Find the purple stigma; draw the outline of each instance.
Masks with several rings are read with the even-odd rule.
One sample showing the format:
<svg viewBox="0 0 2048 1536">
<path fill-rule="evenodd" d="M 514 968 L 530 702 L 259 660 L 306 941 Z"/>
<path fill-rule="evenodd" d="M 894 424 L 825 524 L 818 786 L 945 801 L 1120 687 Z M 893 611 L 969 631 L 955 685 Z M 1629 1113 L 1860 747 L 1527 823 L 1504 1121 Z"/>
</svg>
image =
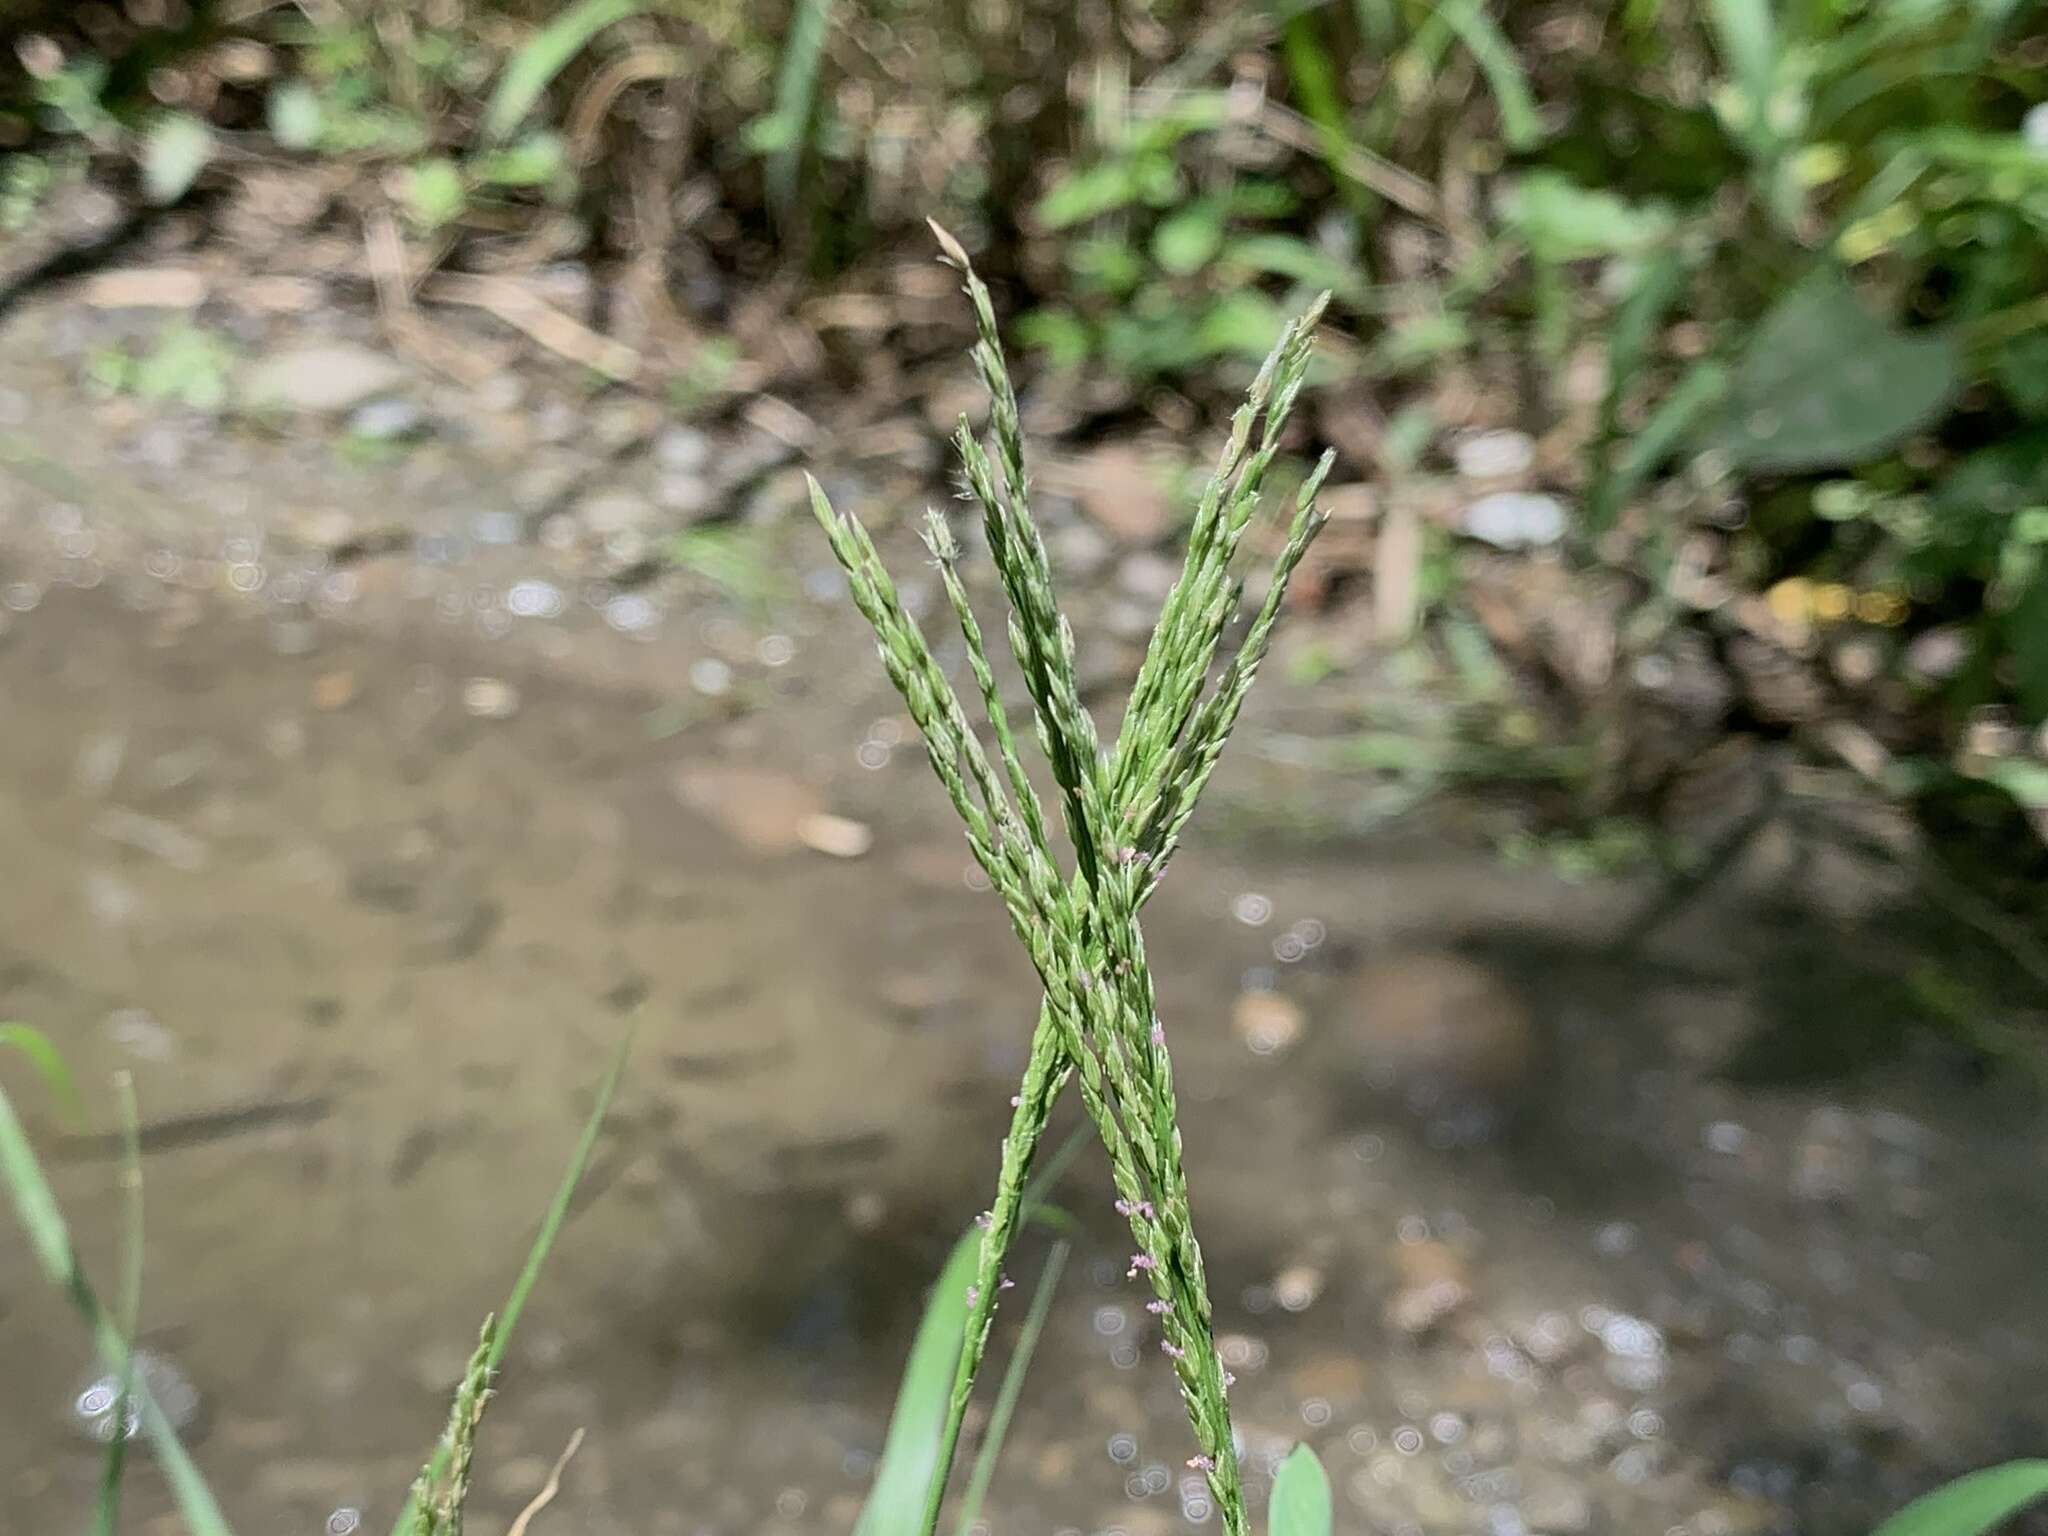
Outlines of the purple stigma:
<svg viewBox="0 0 2048 1536">
<path fill-rule="evenodd" d="M 1171 1358 L 1181 1360 L 1185 1358 L 1185 1350 L 1170 1340 L 1161 1340 L 1161 1351 Z"/>
<path fill-rule="evenodd" d="M 1155 1315 L 1163 1315 L 1171 1310 L 1171 1303 L 1163 1299 L 1156 1298 L 1147 1303 L 1147 1311 Z"/>
<path fill-rule="evenodd" d="M 1155 1020 L 1152 1025 L 1150 1033 L 1151 1043 L 1155 1046 L 1163 1046 L 1165 1042 L 1165 1033 L 1163 1025 L 1160 1021 Z"/>
<path fill-rule="evenodd" d="M 966 1303 L 970 1308 L 976 1305 L 979 1299 L 979 1289 L 977 1285 L 971 1283 L 966 1290 Z"/>
<path fill-rule="evenodd" d="M 1191 1468 L 1205 1472 L 1215 1471 L 1216 1463 L 1214 1458 L 1205 1454 L 1199 1454 L 1187 1459 L 1186 1465 Z"/>
<path fill-rule="evenodd" d="M 998 1290 L 1005 1290 L 1014 1288 L 1015 1283 L 1005 1272 L 999 1276 Z"/>
<path fill-rule="evenodd" d="M 1140 1252 L 1132 1256 L 1126 1278 L 1134 1277 L 1142 1271 L 1150 1271 L 1156 1269 L 1156 1264 L 1153 1258 L 1148 1254 Z"/>
</svg>

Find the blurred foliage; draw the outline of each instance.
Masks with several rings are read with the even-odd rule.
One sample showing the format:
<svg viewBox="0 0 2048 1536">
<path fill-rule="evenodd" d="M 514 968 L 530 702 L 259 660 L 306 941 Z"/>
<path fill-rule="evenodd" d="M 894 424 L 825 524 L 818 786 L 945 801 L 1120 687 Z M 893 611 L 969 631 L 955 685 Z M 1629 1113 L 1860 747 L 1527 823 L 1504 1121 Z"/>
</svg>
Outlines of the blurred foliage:
<svg viewBox="0 0 2048 1536">
<path fill-rule="evenodd" d="M 2048 810 L 2025 736 L 2048 714 L 2048 35 L 2035 0 L 1592 0 L 1534 9 L 1488 0 L 765 0 L 426 0 L 335 0 L 295 9 L 166 3 L 30 7 L 0 99 L 0 228 L 21 229 L 81 154 L 165 203 L 224 186 L 248 153 L 350 164 L 440 261 L 549 223 L 548 252 L 655 259 L 714 330 L 750 285 L 780 272 L 855 278 L 925 245 L 921 221 L 937 213 L 1007 286 L 1043 365 L 1140 391 L 1162 383 L 1210 404 L 1238 385 L 1289 309 L 1323 288 L 1354 345 L 1329 347 L 1322 387 L 1369 394 L 1386 417 L 1407 422 L 1436 380 L 1461 373 L 1516 401 L 1517 425 L 1535 434 L 1573 425 L 1564 383 L 1589 359 L 1600 374 L 1598 411 L 1550 479 L 1578 505 L 1574 556 L 1628 569 L 1662 612 L 1688 539 L 1711 536 L 1736 594 L 1826 600 L 1784 626 L 1800 645 L 1863 633 L 1929 723 L 1925 738 L 1892 745 L 1944 756 L 1987 723 L 2020 732 L 2021 748 L 1970 774 Z M 1905 665 L 1916 637 L 1955 628 L 1964 662 L 1938 678 Z M 675 388 L 695 409 L 729 370 L 717 361 Z M 1442 449 L 1426 438 L 1396 456 L 1425 471 Z"/>
<path fill-rule="evenodd" d="M 222 333 L 181 320 L 164 327 L 146 346 L 135 348 L 112 346 L 99 349 L 88 360 L 86 377 L 91 388 L 109 395 L 128 394 L 149 401 L 211 412 L 223 410 L 228 402 L 231 377 L 239 355 L 231 340 Z"/>
</svg>

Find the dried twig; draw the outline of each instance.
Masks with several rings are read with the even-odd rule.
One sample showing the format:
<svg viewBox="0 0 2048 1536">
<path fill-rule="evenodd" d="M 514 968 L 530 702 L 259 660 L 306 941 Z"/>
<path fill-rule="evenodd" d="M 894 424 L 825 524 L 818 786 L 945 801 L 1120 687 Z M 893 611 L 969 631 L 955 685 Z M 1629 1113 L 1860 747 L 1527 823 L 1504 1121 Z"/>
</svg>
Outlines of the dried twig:
<svg viewBox="0 0 2048 1536">
<path fill-rule="evenodd" d="M 474 388 L 498 371 L 495 363 L 440 336 L 417 311 L 414 296 L 423 274 L 414 274 L 395 218 L 388 208 L 376 207 L 364 215 L 364 246 L 366 262 L 376 296 L 381 324 L 394 347 L 457 382 Z M 429 270 L 445 253 L 445 247 L 434 252 L 423 270 Z"/>
<path fill-rule="evenodd" d="M 431 302 L 462 305 L 482 309 L 555 353 L 616 380 L 629 381 L 638 375 L 642 365 L 641 353 L 628 345 L 605 336 L 550 305 L 527 285 L 512 278 L 449 273 L 436 275 L 421 286 L 420 296 Z"/>
<path fill-rule="evenodd" d="M 574 1431 L 565 1448 L 554 1464 L 543 1486 L 508 1528 L 507 1536 L 524 1536 L 532 1519 L 553 1501 L 559 1492 L 561 1477 L 568 1463 L 577 1452 L 584 1438 L 584 1430 L 580 1427 Z"/>
</svg>

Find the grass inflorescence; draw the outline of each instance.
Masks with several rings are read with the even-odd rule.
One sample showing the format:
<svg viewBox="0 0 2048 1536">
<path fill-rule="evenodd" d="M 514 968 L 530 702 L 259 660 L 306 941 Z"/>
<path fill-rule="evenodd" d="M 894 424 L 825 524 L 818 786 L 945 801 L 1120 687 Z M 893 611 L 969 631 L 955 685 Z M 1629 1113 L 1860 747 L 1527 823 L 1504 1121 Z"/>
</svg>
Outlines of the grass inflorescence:
<svg viewBox="0 0 2048 1536">
<path fill-rule="evenodd" d="M 1025 768 L 960 568 L 961 546 L 942 515 L 930 513 L 924 535 L 960 631 L 991 745 L 985 745 L 858 520 L 837 513 L 813 481 L 812 507 L 876 636 L 882 661 L 924 738 L 930 760 L 963 823 L 975 858 L 1000 895 L 1043 986 L 1044 998 L 983 1231 L 955 1379 L 922 1529 L 936 1530 L 949 1466 L 996 1307 L 1004 1257 L 1017 1229 L 1025 1182 L 1055 1099 L 1071 1077 L 1110 1161 L 1116 1210 L 1128 1221 L 1135 1246 L 1128 1273 L 1148 1286 L 1164 1353 L 1177 1378 L 1197 1447 L 1188 1463 L 1204 1472 L 1230 1536 L 1249 1528 L 1231 1431 L 1227 1373 L 1215 1350 L 1209 1294 L 1182 1159 L 1171 1059 L 1137 915 L 1160 882 L 1266 653 L 1291 575 L 1321 523 L 1315 496 L 1331 464 L 1327 455 L 1301 488 L 1264 597 L 1235 652 L 1217 669 L 1223 638 L 1243 604 L 1236 554 L 1260 504 L 1262 484 L 1306 374 L 1321 301 L 1285 329 L 1251 387 L 1195 512 L 1184 568 L 1165 601 L 1114 746 L 1105 750 L 1077 685 L 1073 632 L 1055 597 L 1046 549 L 1032 515 L 1019 412 L 989 293 L 956 241 L 938 230 L 945 259 L 961 273 L 979 330 L 972 357 L 990 399 L 989 447 L 963 417 L 954 440 L 1009 609 L 1004 631 L 1029 695 L 1037 740 L 1051 771 L 1075 868 L 1062 871 L 1044 806 Z"/>
</svg>

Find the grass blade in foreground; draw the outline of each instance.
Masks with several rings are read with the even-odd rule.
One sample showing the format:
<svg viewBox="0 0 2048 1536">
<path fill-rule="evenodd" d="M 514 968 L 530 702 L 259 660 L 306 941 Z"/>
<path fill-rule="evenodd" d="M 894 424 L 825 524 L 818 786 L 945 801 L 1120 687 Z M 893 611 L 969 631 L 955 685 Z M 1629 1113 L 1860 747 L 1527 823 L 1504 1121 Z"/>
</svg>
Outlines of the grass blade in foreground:
<svg viewBox="0 0 2048 1536">
<path fill-rule="evenodd" d="M 646 8 L 643 0 L 586 0 L 559 13 L 521 47 L 506 66 L 486 105 L 479 133 L 486 145 L 504 140 L 522 122 L 555 77 L 604 29 Z"/>
<path fill-rule="evenodd" d="M 82 1107 L 68 1068 L 53 1043 L 42 1032 L 24 1024 L 11 1023 L 0 1024 L 0 1047 L 11 1047 L 25 1057 L 43 1079 L 67 1121 L 76 1124 L 83 1122 Z"/>
<path fill-rule="evenodd" d="M 0 1091 L 0 1182 L 4 1182 L 40 1266 L 51 1283 L 64 1293 L 90 1328 L 99 1354 L 110 1369 L 123 1369 L 129 1345 L 103 1307 L 83 1273 L 53 1193 L 4 1091 Z M 144 1434 L 148 1435 L 190 1536 L 232 1536 L 232 1532 L 211 1491 L 150 1392 L 146 1379 L 136 1378 L 132 1387 Z"/>
<path fill-rule="evenodd" d="M 2048 1460 L 2018 1461 L 1968 1474 L 1914 1501 L 1879 1527 L 1873 1536 L 1979 1536 L 2003 1524 L 2025 1507 L 2048 1494 Z"/>
<path fill-rule="evenodd" d="M 1054 1243 L 1040 1277 L 1033 1299 L 998 1391 L 986 1431 L 971 1472 L 958 1523 L 959 1536 L 970 1536 L 991 1480 L 1028 1370 L 1072 1245 L 1062 1239 Z"/>
<path fill-rule="evenodd" d="M 631 1043 L 630 1031 L 618 1048 L 599 1089 L 577 1145 L 502 1312 L 485 1323 L 480 1342 L 457 1396 L 448 1427 L 419 1476 L 393 1528 L 393 1536 L 413 1536 L 416 1532 L 449 1530 L 460 1533 L 461 1523 L 460 1497 L 453 1502 L 453 1525 L 433 1525 L 435 1506 L 428 1493 L 448 1487 L 451 1470 L 456 1473 L 456 1486 L 466 1486 L 466 1459 L 490 1384 L 501 1363 L 519 1317 L 558 1234 L 592 1152 L 622 1072 Z"/>
<path fill-rule="evenodd" d="M 873 1486 L 854 1527 L 854 1536 L 898 1536 L 916 1529 L 923 1518 L 927 1489 L 937 1470 L 939 1447 L 969 1306 L 968 1297 L 979 1254 L 980 1232 L 972 1228 L 957 1241 L 933 1289 L 917 1329 L 888 1428 Z"/>
<path fill-rule="evenodd" d="M 956 1245 L 928 1299 L 905 1368 L 871 1491 L 854 1528 L 854 1536 L 890 1536 L 916 1529 L 923 1521 L 929 1490 L 939 1472 L 963 1330 L 968 1321 L 983 1238 L 982 1231 L 971 1228 Z M 1088 1128 L 1080 1127 L 1048 1158 L 1023 1192 L 1019 1220 L 1038 1219 L 1070 1231 L 1071 1217 L 1042 1202 L 1085 1142 Z"/>
<path fill-rule="evenodd" d="M 118 1299 L 117 1329 L 124 1346 L 116 1393 L 109 1421 L 111 1429 L 93 1525 L 95 1536 L 115 1536 L 119 1523 L 120 1488 L 126 1465 L 135 1367 L 135 1343 L 138 1333 L 144 1242 L 143 1182 L 139 1138 L 139 1119 L 132 1075 L 124 1070 L 116 1074 L 115 1085 L 120 1111 L 122 1147 L 120 1178 L 125 1198 L 121 1287 Z"/>
</svg>

